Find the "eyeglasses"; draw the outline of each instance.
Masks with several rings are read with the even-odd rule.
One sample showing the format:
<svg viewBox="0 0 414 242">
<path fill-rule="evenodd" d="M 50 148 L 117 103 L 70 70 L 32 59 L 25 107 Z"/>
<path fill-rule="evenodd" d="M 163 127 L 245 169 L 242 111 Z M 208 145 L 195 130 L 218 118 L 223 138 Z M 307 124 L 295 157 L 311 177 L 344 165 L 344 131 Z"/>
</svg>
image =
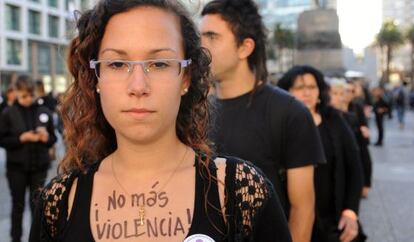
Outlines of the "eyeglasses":
<svg viewBox="0 0 414 242">
<path fill-rule="evenodd" d="M 319 88 L 318 87 L 317 85 L 297 85 L 299 86 L 294 86 L 290 89 L 293 91 L 302 91 L 306 89 L 306 90 L 313 91 Z"/>
<path fill-rule="evenodd" d="M 113 81 L 120 80 L 127 80 L 133 71 L 135 65 L 140 65 L 142 68 L 145 75 L 151 80 L 167 79 L 179 76 L 181 73 L 182 69 L 187 67 L 191 64 L 192 60 L 190 59 L 185 60 L 171 59 L 156 59 L 152 60 L 138 61 L 114 60 L 90 60 L 90 68 L 95 70 L 95 74 L 99 80 Z"/>
</svg>

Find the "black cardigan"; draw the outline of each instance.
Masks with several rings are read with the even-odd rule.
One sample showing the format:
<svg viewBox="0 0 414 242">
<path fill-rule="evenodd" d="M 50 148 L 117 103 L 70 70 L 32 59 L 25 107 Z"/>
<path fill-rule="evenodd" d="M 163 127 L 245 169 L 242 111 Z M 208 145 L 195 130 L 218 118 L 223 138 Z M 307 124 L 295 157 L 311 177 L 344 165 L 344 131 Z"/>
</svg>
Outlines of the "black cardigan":
<svg viewBox="0 0 414 242">
<path fill-rule="evenodd" d="M 363 181 L 363 177 L 362 168 L 360 160 L 359 150 L 357 142 L 350 128 L 338 110 L 328 107 L 321 114 L 323 122 L 325 122 L 327 128 L 334 147 L 335 162 L 334 185 L 335 208 L 338 219 L 344 209 L 350 209 L 357 213 L 358 213 Z"/>
</svg>

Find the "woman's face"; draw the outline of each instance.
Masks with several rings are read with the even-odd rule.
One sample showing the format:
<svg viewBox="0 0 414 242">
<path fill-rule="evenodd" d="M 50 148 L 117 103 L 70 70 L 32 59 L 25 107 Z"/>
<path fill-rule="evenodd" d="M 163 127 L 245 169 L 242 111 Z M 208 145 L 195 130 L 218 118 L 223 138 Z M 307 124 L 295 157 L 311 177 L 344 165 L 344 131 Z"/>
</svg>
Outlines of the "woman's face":
<svg viewBox="0 0 414 242">
<path fill-rule="evenodd" d="M 342 110 L 343 110 L 344 104 L 344 97 L 345 93 L 344 88 L 343 86 L 336 85 L 335 87 L 335 85 L 331 87 L 330 92 L 330 104 L 337 109 Z"/>
<path fill-rule="evenodd" d="M 316 110 L 316 108 L 319 98 L 319 91 L 316 80 L 312 74 L 305 74 L 297 77 L 289 91 L 295 98 L 301 101 L 307 106 L 309 110 L 314 111 Z"/>
<path fill-rule="evenodd" d="M 184 69 L 175 68 L 173 72 L 166 72 L 164 68 L 168 68 L 164 62 L 156 62 L 145 70 L 140 64 L 134 64 L 128 75 L 128 68 L 123 67 L 118 64 L 106 65 L 104 74 L 103 63 L 100 67 L 101 75 L 97 85 L 104 114 L 106 118 L 115 131 L 119 142 L 121 139 L 144 144 L 156 141 L 168 136 L 176 136 L 175 126 L 181 98 L 185 93 L 184 89 L 188 87 L 189 81 L 184 75 Z M 184 60 L 183 41 L 178 16 L 155 7 L 138 7 L 111 17 L 106 27 L 99 51 L 98 60 L 119 60 L 138 61 L 168 59 Z"/>
<path fill-rule="evenodd" d="M 345 87 L 344 100 L 346 105 L 347 105 L 352 102 L 353 98 L 354 100 L 355 92 L 355 86 L 353 84 L 349 83 L 347 83 Z"/>
</svg>

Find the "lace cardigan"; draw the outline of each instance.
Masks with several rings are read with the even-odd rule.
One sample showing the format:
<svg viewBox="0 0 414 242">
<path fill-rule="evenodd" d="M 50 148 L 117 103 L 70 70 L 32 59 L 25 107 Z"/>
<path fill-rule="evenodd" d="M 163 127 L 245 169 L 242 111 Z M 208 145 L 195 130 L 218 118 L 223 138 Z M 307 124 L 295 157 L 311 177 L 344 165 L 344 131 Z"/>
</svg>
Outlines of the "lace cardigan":
<svg viewBox="0 0 414 242">
<path fill-rule="evenodd" d="M 225 210 L 228 229 L 226 239 L 230 242 L 255 241 L 290 242 L 291 238 L 289 233 L 286 219 L 274 190 L 270 182 L 261 171 L 249 162 L 232 157 L 226 157 L 225 183 L 226 199 Z M 35 242 L 39 241 L 46 242 L 52 242 L 63 229 L 66 223 L 68 195 L 74 180 L 79 176 L 80 171 L 74 171 L 56 177 L 44 188 L 39 197 L 37 209 L 32 227 L 29 242 Z"/>
</svg>

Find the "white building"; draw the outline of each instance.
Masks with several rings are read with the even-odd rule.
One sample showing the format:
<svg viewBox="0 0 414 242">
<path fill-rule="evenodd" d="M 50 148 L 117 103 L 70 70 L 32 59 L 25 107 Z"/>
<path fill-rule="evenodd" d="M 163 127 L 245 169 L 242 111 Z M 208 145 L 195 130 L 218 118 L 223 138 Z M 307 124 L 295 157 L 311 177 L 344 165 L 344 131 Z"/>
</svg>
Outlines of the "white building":
<svg viewBox="0 0 414 242">
<path fill-rule="evenodd" d="M 64 91 L 67 85 L 66 58 L 65 51 L 70 39 L 73 35 L 74 31 L 74 16 L 73 11 L 76 9 L 82 10 L 91 7 L 91 0 L 0 0 L 0 90 L 3 91 L 17 75 L 22 73 L 29 74 L 35 79 L 43 79 L 47 91 L 53 91 L 57 92 Z"/>
</svg>

